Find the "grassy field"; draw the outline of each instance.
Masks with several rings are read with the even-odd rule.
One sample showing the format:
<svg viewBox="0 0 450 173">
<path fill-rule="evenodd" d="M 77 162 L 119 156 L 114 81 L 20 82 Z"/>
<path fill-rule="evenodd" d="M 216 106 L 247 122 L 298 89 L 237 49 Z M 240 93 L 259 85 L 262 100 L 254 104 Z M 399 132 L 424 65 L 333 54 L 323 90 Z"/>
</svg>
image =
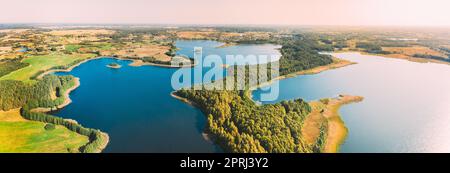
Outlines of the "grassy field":
<svg viewBox="0 0 450 173">
<path fill-rule="evenodd" d="M 62 126 L 56 126 L 56 129 L 52 130 L 44 130 L 45 123 L 30 121 L 28 121 L 22 118 L 19 113 L 19 109 L 9 111 L 5 112 L 1 111 L 0 114 L 0 153 L 18 153 L 56 153 L 77 152 L 79 147 L 85 145 L 88 141 L 87 137 L 71 131 Z"/>
<path fill-rule="evenodd" d="M 73 44 L 69 44 L 71 45 L 65 45 L 65 49 L 70 52 L 75 52 L 82 47 L 80 46 L 82 45 Z"/>
<path fill-rule="evenodd" d="M 419 46 L 414 46 L 410 47 L 383 47 L 382 49 L 386 51 L 393 52 L 389 55 L 393 57 L 404 58 L 412 57 L 416 54 L 423 54 L 436 56 L 443 57 L 448 57 L 442 52 L 440 52 L 427 47 Z"/>
<path fill-rule="evenodd" d="M 62 54 L 48 54 L 50 55 L 34 56 L 30 56 L 22 61 L 31 64 L 24 68 L 15 71 L 11 73 L 0 78 L 0 80 L 18 80 L 30 83 L 33 81 L 31 77 L 41 71 L 49 70 L 50 68 L 58 66 L 63 66 L 68 65 L 76 61 L 85 59 L 90 58 L 96 56 L 93 54 L 74 54 L 70 55 Z"/>
<path fill-rule="evenodd" d="M 102 51 L 102 55 L 106 56 L 111 55 L 116 55 L 120 57 L 152 57 L 160 61 L 166 62 L 172 60 L 171 56 L 167 55 L 166 52 L 170 51 L 170 47 L 168 46 L 149 43 L 151 44 L 141 44 L 143 45 L 136 44 L 123 47 L 117 51 L 108 51 L 108 46 L 107 44 L 104 45 L 100 47 L 107 51 Z"/>
</svg>

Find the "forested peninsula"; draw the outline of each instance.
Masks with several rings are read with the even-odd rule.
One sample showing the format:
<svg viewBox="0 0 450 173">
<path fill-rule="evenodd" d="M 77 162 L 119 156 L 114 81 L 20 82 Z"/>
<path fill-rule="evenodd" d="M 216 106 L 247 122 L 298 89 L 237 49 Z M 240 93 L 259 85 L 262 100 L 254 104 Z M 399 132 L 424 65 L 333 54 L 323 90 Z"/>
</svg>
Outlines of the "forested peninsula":
<svg viewBox="0 0 450 173">
<path fill-rule="evenodd" d="M 59 125 L 63 126 L 72 131 L 88 137 L 89 142 L 80 148 L 78 152 L 88 153 L 97 152 L 101 152 L 106 146 L 109 140 L 107 134 L 95 129 L 85 128 L 76 122 L 51 115 L 46 113 L 32 110 L 38 108 L 47 108 L 51 110 L 56 108 L 61 105 L 68 99 L 66 94 L 68 89 L 73 88 L 76 84 L 77 79 L 72 76 L 62 76 L 48 75 L 32 86 L 21 81 L 9 80 L 1 81 L 0 86 L 0 110 L 5 111 L 15 108 L 22 107 L 20 111 L 23 118 L 30 120 Z"/>
<path fill-rule="evenodd" d="M 201 109 L 207 117 L 207 126 L 205 131 L 209 134 L 209 137 L 227 152 L 248 153 L 301 153 L 324 152 L 326 147 L 328 130 L 328 121 L 325 117 L 317 128 L 320 133 L 314 137 L 312 142 L 306 141 L 304 134 L 304 122 L 312 112 L 322 112 L 326 109 L 316 110 L 307 102 L 301 99 L 292 100 L 274 104 L 258 105 L 251 98 L 251 92 L 250 88 L 255 88 L 255 86 L 250 86 L 248 81 L 256 79 L 240 78 L 235 75 L 235 80 L 242 80 L 246 81 L 246 90 L 242 91 L 235 90 L 231 91 L 217 90 L 213 91 L 205 90 L 195 90 L 192 88 L 184 88 L 173 93 L 177 98 L 194 105 Z M 280 42 L 281 46 L 280 73 L 282 76 L 304 72 L 319 67 L 324 67 L 335 68 L 336 61 L 329 55 L 319 54 L 319 51 L 323 51 L 322 47 L 314 41 L 304 37 L 298 36 L 291 39 L 287 39 Z M 226 81 L 227 79 L 212 82 L 211 85 Z M 362 98 L 359 97 L 349 102 L 362 100 Z M 352 63 L 345 63 L 342 66 L 348 65 Z M 321 69 L 316 72 L 322 71 L 327 69 Z M 272 79 L 270 74 L 267 76 Z"/>
</svg>

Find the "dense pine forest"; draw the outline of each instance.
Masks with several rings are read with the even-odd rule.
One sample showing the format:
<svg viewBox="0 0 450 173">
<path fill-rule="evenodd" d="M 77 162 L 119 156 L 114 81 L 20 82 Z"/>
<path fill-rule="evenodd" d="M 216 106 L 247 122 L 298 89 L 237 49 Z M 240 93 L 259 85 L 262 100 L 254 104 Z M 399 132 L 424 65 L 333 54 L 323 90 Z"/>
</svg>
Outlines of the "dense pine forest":
<svg viewBox="0 0 450 173">
<path fill-rule="evenodd" d="M 318 54 L 320 53 L 317 51 L 332 51 L 332 49 L 328 47 L 324 47 L 323 45 L 319 45 L 316 40 L 311 39 L 307 37 L 297 36 L 293 38 L 280 41 L 282 46 L 281 51 L 282 56 L 280 60 L 280 75 L 284 75 L 295 72 L 329 64 L 333 62 L 332 57 L 329 55 Z"/>
</svg>

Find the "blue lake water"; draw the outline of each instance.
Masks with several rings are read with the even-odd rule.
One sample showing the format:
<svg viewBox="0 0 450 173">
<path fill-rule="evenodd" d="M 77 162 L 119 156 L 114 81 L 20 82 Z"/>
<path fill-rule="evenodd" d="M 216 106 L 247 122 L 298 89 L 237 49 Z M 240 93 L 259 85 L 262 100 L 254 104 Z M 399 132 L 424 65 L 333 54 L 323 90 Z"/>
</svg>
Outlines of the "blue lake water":
<svg viewBox="0 0 450 173">
<path fill-rule="evenodd" d="M 360 95 L 366 97 L 363 102 L 343 106 L 340 112 L 345 123 L 349 130 L 348 136 L 345 142 L 341 147 L 341 152 L 450 152 L 450 65 L 427 63 L 416 63 L 403 60 L 364 55 L 356 53 L 339 53 L 334 56 L 352 61 L 358 64 L 323 72 L 319 74 L 299 76 L 286 79 L 280 81 L 280 97 L 275 101 L 262 103 L 273 103 L 288 99 L 303 98 L 307 100 L 317 100 L 321 98 L 333 97 L 342 94 Z M 254 99 L 258 101 L 262 90 L 253 91 Z"/>
<path fill-rule="evenodd" d="M 68 73 L 56 73 L 60 75 L 73 75 L 80 78 L 81 85 L 69 95 L 73 102 L 65 108 L 55 112 L 56 115 L 65 118 L 74 119 L 84 126 L 101 130 L 110 134 L 110 142 L 104 152 L 181 152 L 185 153 L 202 152 L 222 152 L 217 146 L 205 140 L 202 135 L 205 124 L 205 118 L 201 111 L 171 97 L 170 94 L 173 90 L 171 86 L 171 78 L 176 69 L 151 66 L 133 67 L 128 66 L 130 61 L 106 58 L 88 61 Z M 223 43 L 211 41 L 178 41 L 175 45 L 181 49 L 176 53 L 193 57 L 194 47 L 203 47 L 203 55 L 216 54 L 222 56 L 230 54 L 246 54 L 266 55 L 279 54 L 277 45 L 242 45 L 224 48 L 215 48 Z M 123 65 L 121 69 L 112 69 L 105 66 L 113 62 Z"/>
<path fill-rule="evenodd" d="M 315 100 L 345 94 L 365 96 L 364 102 L 344 106 L 340 111 L 349 131 L 348 137 L 341 148 L 341 152 L 450 152 L 450 77 L 450 66 L 441 64 L 427 64 L 349 53 L 338 53 L 337 57 L 357 62 L 358 64 L 324 72 L 319 74 L 299 76 L 280 81 L 280 97 L 275 101 L 262 103 L 273 103 L 288 99 L 303 98 L 307 100 Z M 173 90 L 171 86 L 171 78 L 176 69 L 148 66 L 130 67 L 128 61 L 105 58 L 90 61 L 81 65 L 68 73 L 57 73 L 61 75 L 70 74 L 80 78 L 81 86 L 69 95 L 74 102 L 55 114 L 59 116 L 76 120 L 84 126 L 99 129 L 108 133 L 111 139 L 104 152 L 222 152 L 217 146 L 203 139 L 202 134 L 205 123 L 205 118 L 201 111 L 173 98 L 169 95 Z M 279 46 L 271 45 L 242 45 L 223 48 L 218 48 L 222 43 L 211 41 L 177 41 L 176 46 L 181 49 L 176 54 L 193 57 L 193 47 L 203 47 L 203 55 L 216 54 L 221 56 L 237 54 L 246 55 L 250 54 L 265 55 L 277 54 Z M 120 69 L 107 68 L 106 65 L 113 62 L 123 65 Z M 255 100 L 258 100 L 262 90 L 258 90 L 253 93 Z"/>
</svg>

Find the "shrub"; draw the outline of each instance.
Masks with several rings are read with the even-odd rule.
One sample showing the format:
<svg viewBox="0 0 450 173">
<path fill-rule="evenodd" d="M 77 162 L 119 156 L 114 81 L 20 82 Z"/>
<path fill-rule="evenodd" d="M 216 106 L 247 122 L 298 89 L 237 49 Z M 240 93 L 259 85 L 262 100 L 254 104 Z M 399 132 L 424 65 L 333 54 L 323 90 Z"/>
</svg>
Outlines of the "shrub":
<svg viewBox="0 0 450 173">
<path fill-rule="evenodd" d="M 45 130 L 50 131 L 55 129 L 57 127 L 53 124 L 49 123 L 47 123 L 44 127 Z"/>
</svg>

